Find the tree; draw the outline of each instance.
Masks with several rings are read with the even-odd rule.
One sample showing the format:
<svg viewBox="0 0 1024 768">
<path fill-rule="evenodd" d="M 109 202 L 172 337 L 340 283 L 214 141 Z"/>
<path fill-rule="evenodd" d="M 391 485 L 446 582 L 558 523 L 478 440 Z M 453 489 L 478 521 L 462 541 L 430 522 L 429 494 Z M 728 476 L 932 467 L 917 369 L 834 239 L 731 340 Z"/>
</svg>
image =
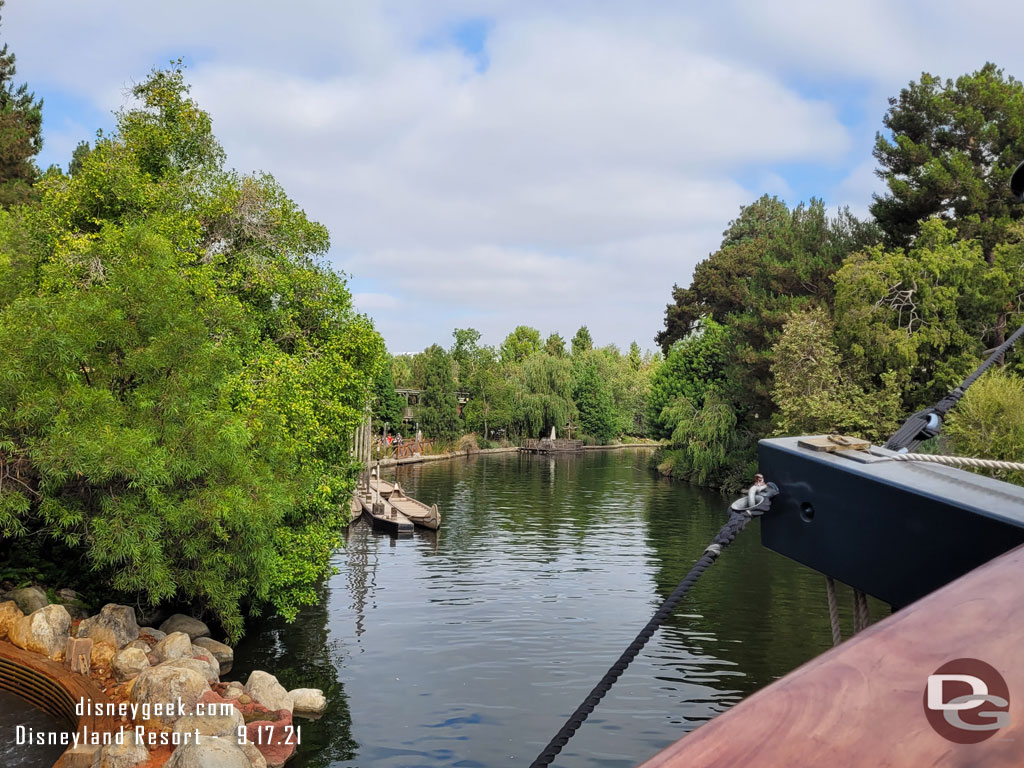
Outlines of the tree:
<svg viewBox="0 0 1024 768">
<path fill-rule="evenodd" d="M 442 347 L 434 345 L 425 351 L 426 360 L 425 379 L 420 420 L 423 430 L 428 437 L 451 441 L 461 433 L 456 387 L 453 372 L 452 360 Z"/>
<path fill-rule="evenodd" d="M 0 250 L 9 260 L 0 266 L 0 339 L 22 339 L 0 378 L 0 477 L 16 470 L 26 484 L 5 483 L 0 493 L 0 547 L 9 551 L 26 538 L 60 542 L 103 577 L 106 586 L 155 603 L 172 598 L 209 612 L 237 639 L 245 607 L 269 604 L 287 618 L 317 598 L 316 587 L 330 571 L 342 516 L 355 484 L 348 439 L 361 420 L 384 358 L 383 342 L 366 317 L 356 314 L 343 278 L 317 262 L 329 247 L 326 228 L 309 220 L 270 176 L 243 177 L 222 168 L 223 153 L 210 131 L 210 119 L 190 98 L 181 69 L 157 72 L 133 90 L 139 104 L 119 112 L 116 132 L 99 138 L 72 177 L 52 168 L 39 183 L 39 199 L 0 215 Z"/>
<path fill-rule="evenodd" d="M 473 376 L 474 368 L 479 354 L 479 343 L 481 336 L 480 332 L 475 329 L 457 329 L 453 330 L 454 343 L 450 351 L 451 358 L 455 366 L 456 378 L 459 387 L 466 387 Z"/>
<path fill-rule="evenodd" d="M 566 348 L 564 339 L 557 333 L 550 334 L 545 342 L 544 349 L 546 353 L 555 357 L 566 357 Z"/>
<path fill-rule="evenodd" d="M 71 159 L 68 168 L 68 175 L 74 176 L 81 172 L 84 166 L 85 160 L 91 151 L 91 147 L 88 141 L 81 141 L 73 151 Z"/>
<path fill-rule="evenodd" d="M 589 350 L 593 349 L 593 340 L 588 328 L 584 325 L 578 329 L 571 342 L 572 355 L 575 357 L 581 355 Z"/>
<path fill-rule="evenodd" d="M 946 82 L 927 73 L 889 100 L 890 107 L 882 123 L 892 136 L 877 134 L 874 155 L 880 165 L 878 173 L 886 182 L 889 193 L 875 196 L 871 211 L 892 247 L 910 247 L 925 220 L 935 216 L 955 223 L 960 238 L 976 240 L 990 262 L 996 244 L 1004 240 L 1008 224 L 1024 215 L 1023 207 L 1014 203 L 1007 189 L 1011 172 L 1024 156 L 1024 85 L 989 62 L 981 70 Z"/>
<path fill-rule="evenodd" d="M 826 311 L 818 306 L 795 314 L 786 323 L 782 334 L 773 351 L 773 397 L 777 405 L 776 428 L 779 434 L 811 434 L 836 433 L 860 436 L 881 443 L 898 427 L 902 415 L 901 394 L 892 373 L 883 374 L 880 389 L 867 391 L 857 384 L 849 374 L 833 339 L 833 323 Z"/>
<path fill-rule="evenodd" d="M 568 358 L 558 358 L 542 353 L 535 353 L 524 360 L 521 366 L 503 366 L 503 372 L 510 379 L 512 414 L 510 427 L 516 434 L 533 437 L 548 435 L 552 427 L 563 429 L 568 421 L 577 417 L 573 397 L 573 383 L 572 366 Z"/>
<path fill-rule="evenodd" d="M 639 372 L 641 369 L 643 364 L 643 360 L 640 348 L 636 341 L 631 342 L 628 360 L 630 369 L 635 372 Z"/>
<path fill-rule="evenodd" d="M 519 364 L 541 349 L 540 332 L 532 327 L 520 325 L 506 337 L 499 350 L 501 363 L 506 364 Z"/>
<path fill-rule="evenodd" d="M 384 424 L 389 424 L 392 430 L 397 430 L 401 424 L 404 405 L 404 399 L 397 394 L 390 363 L 382 366 L 380 374 L 374 379 L 373 386 L 372 415 L 373 423 L 383 430 Z"/>
<path fill-rule="evenodd" d="M 582 432 L 595 438 L 604 444 L 616 437 L 616 421 L 612 398 L 608 385 L 599 374 L 596 360 L 590 359 L 582 363 L 576 378 L 573 395 Z"/>
<path fill-rule="evenodd" d="M 36 100 L 34 94 L 29 92 L 26 84 L 15 86 L 14 81 L 16 73 L 15 56 L 5 43 L 0 50 L 0 205 L 6 207 L 27 201 L 32 193 L 32 186 L 38 177 L 38 171 L 33 160 L 42 148 L 42 100 Z M 0 0 L 0 10 L 5 3 Z"/>
<path fill-rule="evenodd" d="M 990 372 L 974 383 L 959 404 L 947 417 L 944 431 L 953 452 L 959 455 L 1008 461 L 1020 461 L 1024 455 L 1024 379 L 997 370 Z M 989 473 L 1008 481 L 1024 485 L 1024 472 L 1006 473 L 1001 471 Z"/>
</svg>

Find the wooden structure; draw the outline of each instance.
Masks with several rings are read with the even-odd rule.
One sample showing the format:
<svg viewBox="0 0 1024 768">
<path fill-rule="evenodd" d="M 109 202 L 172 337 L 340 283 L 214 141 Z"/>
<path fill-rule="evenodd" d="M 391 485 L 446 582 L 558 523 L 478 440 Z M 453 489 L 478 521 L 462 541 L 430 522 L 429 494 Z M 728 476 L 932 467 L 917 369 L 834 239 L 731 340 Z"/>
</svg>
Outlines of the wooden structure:
<svg viewBox="0 0 1024 768">
<path fill-rule="evenodd" d="M 122 724 L 113 718 L 88 715 L 77 717 L 75 708 L 78 701 L 82 699 L 93 704 L 107 704 L 110 700 L 98 685 L 85 676 L 70 672 L 60 663 L 18 648 L 6 641 L 0 641 L 0 688 L 11 692 L 64 723 L 68 729 L 89 736 L 117 731 Z M 92 768 L 100 747 L 81 745 L 70 746 L 54 764 L 54 768 Z"/>
<path fill-rule="evenodd" d="M 393 535 L 400 536 L 412 535 L 415 526 L 405 515 L 398 511 L 386 500 L 373 493 L 359 495 L 363 513 L 368 519 L 374 528 L 387 531 Z"/>
<path fill-rule="evenodd" d="M 410 440 L 390 447 L 390 456 L 395 459 L 408 458 L 418 455 L 430 449 L 433 444 L 433 440 L 412 439 Z"/>
<path fill-rule="evenodd" d="M 1001 768 L 1021 765 L 1024 728 L 1020 702 L 1013 699 L 1024 691 L 1024 664 L 1020 664 L 1020 639 L 1024 633 L 1024 545 L 997 558 L 906 607 L 756 693 L 643 764 L 640 768 L 795 768 L 802 766 L 849 768 L 864 766 L 978 766 Z M 1001 672 L 1009 688 L 1011 722 L 981 743 L 959 744 L 946 739 L 930 727 L 924 707 L 927 678 L 945 663 L 958 658 L 978 658 Z"/>
<path fill-rule="evenodd" d="M 572 452 L 583 451 L 583 440 L 569 439 L 559 439 L 544 438 L 540 439 L 525 439 L 520 447 L 521 451 L 533 453 Z"/>
<path fill-rule="evenodd" d="M 399 512 L 403 514 L 416 525 L 433 530 L 437 530 L 441 522 L 441 517 L 436 504 L 428 505 L 405 495 L 400 486 L 395 484 L 393 492 L 388 496 L 388 502 Z"/>
</svg>

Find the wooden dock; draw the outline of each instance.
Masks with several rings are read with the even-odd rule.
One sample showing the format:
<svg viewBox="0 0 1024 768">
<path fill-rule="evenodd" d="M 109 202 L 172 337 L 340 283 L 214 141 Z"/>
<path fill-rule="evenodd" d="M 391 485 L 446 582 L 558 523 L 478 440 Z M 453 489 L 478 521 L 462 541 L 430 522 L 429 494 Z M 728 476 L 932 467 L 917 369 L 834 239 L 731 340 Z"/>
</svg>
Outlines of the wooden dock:
<svg viewBox="0 0 1024 768">
<path fill-rule="evenodd" d="M 542 438 L 544 439 L 528 439 L 523 441 L 520 450 L 524 452 L 544 454 L 555 452 L 578 452 L 583 450 L 584 446 L 582 440 Z"/>
<path fill-rule="evenodd" d="M 375 495 L 372 491 L 368 494 L 364 492 L 358 495 L 363 515 L 367 517 L 375 529 L 385 530 L 395 536 L 408 536 L 413 534 L 414 526 L 411 520 L 392 506 L 387 500 Z"/>
</svg>

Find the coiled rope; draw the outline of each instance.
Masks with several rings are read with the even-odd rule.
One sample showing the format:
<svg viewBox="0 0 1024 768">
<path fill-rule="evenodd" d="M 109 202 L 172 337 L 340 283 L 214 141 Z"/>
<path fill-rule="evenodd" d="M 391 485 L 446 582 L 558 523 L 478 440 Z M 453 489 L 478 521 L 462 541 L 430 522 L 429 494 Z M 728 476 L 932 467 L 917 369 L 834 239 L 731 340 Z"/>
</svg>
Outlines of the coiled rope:
<svg viewBox="0 0 1024 768">
<path fill-rule="evenodd" d="M 778 493 L 778 488 L 772 483 L 764 483 L 759 474 L 747 493 L 731 505 L 729 519 L 716 535 L 687 575 L 659 608 L 653 616 L 533 762 L 529 768 L 547 768 L 552 762 L 657 630 L 671 614 L 677 605 L 688 593 L 703 573 L 716 561 L 723 551 L 747 525 L 753 518 L 761 515 L 770 508 L 770 499 Z"/>
</svg>

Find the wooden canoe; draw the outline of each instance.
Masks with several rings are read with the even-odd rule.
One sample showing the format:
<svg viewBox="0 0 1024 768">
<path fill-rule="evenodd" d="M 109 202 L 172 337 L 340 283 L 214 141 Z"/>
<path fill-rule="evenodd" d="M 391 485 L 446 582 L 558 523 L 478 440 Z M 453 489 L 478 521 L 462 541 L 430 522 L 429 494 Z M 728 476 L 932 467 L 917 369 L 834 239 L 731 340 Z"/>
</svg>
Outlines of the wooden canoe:
<svg viewBox="0 0 1024 768">
<path fill-rule="evenodd" d="M 373 496 L 363 493 L 358 496 L 363 514 L 367 516 L 374 528 L 385 530 L 397 536 L 411 535 L 414 529 L 413 523 L 403 514 L 394 508 L 387 500 L 379 498 L 375 500 Z"/>
<path fill-rule="evenodd" d="M 359 499 L 355 494 L 350 501 L 349 524 L 353 523 L 361 517 L 362 513 L 362 505 Z"/>
<path fill-rule="evenodd" d="M 389 499 L 397 486 L 397 484 L 378 478 L 375 473 L 371 477 L 370 482 L 371 486 L 371 490 L 375 490 L 385 499 Z"/>
<path fill-rule="evenodd" d="M 389 503 L 396 509 L 407 517 L 416 525 L 433 530 L 437 530 L 441 522 L 441 517 L 436 504 L 430 506 L 404 494 L 399 485 L 396 484 L 392 493 L 389 498 Z"/>
<path fill-rule="evenodd" d="M 993 560 L 888 617 L 756 693 L 644 763 L 640 768 L 797 768 L 801 767 L 858 768 L 865 766 L 929 766 L 1005 768 L 1022 765 L 1024 670 L 1019 651 L 1024 630 L 1024 545 Z M 981 743 L 953 743 L 931 728 L 924 706 L 928 677 L 949 661 L 966 658 L 977 659 L 995 668 L 1009 687 L 1010 722 Z"/>
</svg>

